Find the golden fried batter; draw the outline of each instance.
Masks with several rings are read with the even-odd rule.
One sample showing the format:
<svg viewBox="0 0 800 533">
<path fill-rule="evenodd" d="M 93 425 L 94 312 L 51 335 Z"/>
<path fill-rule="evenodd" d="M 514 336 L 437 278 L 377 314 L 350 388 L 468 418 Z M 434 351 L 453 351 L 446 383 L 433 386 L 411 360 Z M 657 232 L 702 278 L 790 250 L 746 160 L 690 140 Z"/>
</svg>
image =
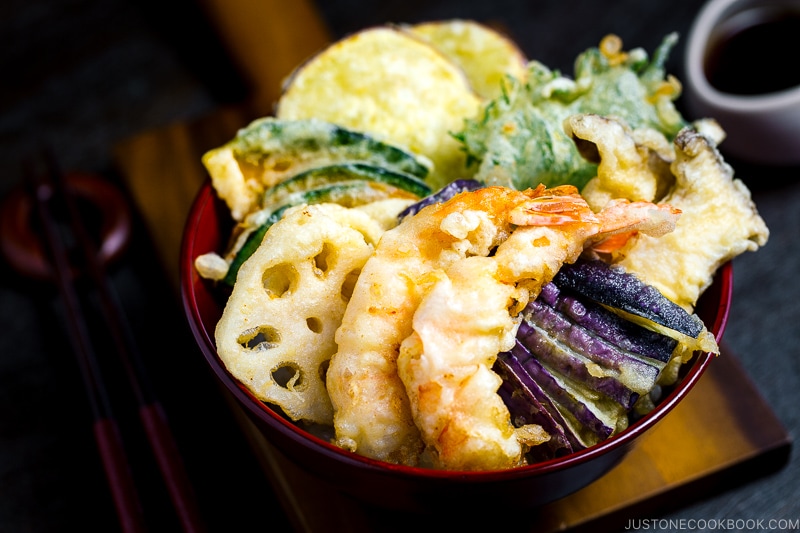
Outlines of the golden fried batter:
<svg viewBox="0 0 800 533">
<path fill-rule="evenodd" d="M 422 459 L 435 469 L 484 470 L 513 467 L 522 463 L 527 436 L 537 432 L 515 430 L 497 390 L 502 380 L 491 370 L 498 352 L 511 349 L 517 329 L 516 311 L 553 277 L 563 263 L 575 261 L 586 246 L 602 236 L 635 230 L 660 234 L 672 230 L 678 213 L 667 206 L 616 201 L 607 210 L 595 215 L 573 186 L 546 189 L 521 191 L 496 186 L 461 194 L 444 203 L 430 206 L 384 234 L 374 254 L 365 265 L 335 338 L 339 349 L 332 358 L 326 382 L 333 406 L 337 444 L 372 458 L 415 465 Z"/>
</svg>

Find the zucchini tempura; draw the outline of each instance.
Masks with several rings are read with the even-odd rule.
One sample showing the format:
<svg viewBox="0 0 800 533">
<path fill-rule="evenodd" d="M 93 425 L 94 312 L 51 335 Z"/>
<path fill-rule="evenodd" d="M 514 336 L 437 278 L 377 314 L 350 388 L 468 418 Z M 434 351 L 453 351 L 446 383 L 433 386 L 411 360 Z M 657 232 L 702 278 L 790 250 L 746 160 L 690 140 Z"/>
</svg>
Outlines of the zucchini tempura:
<svg viewBox="0 0 800 533">
<path fill-rule="evenodd" d="M 491 369 L 498 352 L 511 349 L 518 324 L 517 314 L 565 262 L 574 262 L 586 247 L 607 236 L 635 230 L 660 235 L 673 229 L 678 213 L 668 206 L 617 201 L 596 215 L 571 185 L 547 189 L 543 186 L 523 191 L 495 186 L 463 193 L 444 203 L 431 205 L 384 234 L 374 254 L 365 264 L 336 335 L 338 352 L 332 357 L 327 377 L 328 390 L 335 412 L 336 444 L 365 456 L 403 464 L 419 464 L 443 469 L 488 470 L 521 465 L 527 446 L 539 443 L 540 432 L 513 428 L 508 410 L 497 393 L 501 380 Z"/>
</svg>

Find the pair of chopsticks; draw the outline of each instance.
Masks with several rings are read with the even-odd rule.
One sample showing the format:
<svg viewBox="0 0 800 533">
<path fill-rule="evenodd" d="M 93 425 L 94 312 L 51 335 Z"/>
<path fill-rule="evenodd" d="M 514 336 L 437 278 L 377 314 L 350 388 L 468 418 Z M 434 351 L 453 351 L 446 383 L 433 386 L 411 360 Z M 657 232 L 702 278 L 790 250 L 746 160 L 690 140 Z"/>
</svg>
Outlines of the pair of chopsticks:
<svg viewBox="0 0 800 533">
<path fill-rule="evenodd" d="M 199 532 L 205 530 L 187 473 L 163 409 L 147 378 L 146 372 L 121 308 L 105 271 L 105 266 L 99 259 L 98 250 L 87 229 L 74 196 L 70 191 L 51 151 L 46 149 L 43 158 L 44 170 L 37 170 L 29 160 L 24 168 L 26 184 L 40 224 L 45 247 L 49 252 L 55 280 L 66 310 L 68 332 L 80 369 L 92 411 L 94 436 L 111 491 L 117 514 L 123 531 L 133 533 L 147 530 L 143 510 L 101 370 L 98 357 L 91 340 L 90 324 L 82 308 L 76 283 L 76 277 L 87 277 L 97 294 L 116 353 L 122 363 L 135 398 L 139 417 L 179 520 L 185 532 Z M 68 228 L 71 240 L 65 233 Z"/>
</svg>

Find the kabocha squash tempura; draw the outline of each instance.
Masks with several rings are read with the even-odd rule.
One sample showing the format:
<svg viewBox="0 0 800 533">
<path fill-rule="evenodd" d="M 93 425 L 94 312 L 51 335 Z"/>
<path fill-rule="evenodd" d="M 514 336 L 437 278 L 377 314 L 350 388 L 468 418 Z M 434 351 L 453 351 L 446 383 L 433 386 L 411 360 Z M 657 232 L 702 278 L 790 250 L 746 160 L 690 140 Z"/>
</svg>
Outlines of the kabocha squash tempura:
<svg viewBox="0 0 800 533">
<path fill-rule="evenodd" d="M 274 117 L 258 119 L 203 159 L 215 189 L 230 208 L 236 227 L 228 249 L 211 251 L 195 260 L 200 275 L 233 287 L 215 333 L 219 356 L 231 374 L 261 399 L 297 423 L 345 449 L 387 462 L 461 471 L 512 468 L 587 448 L 625 429 L 631 418 L 649 411 L 696 351 L 719 353 L 716 340 L 692 311 L 719 267 L 737 255 L 765 245 L 769 234 L 748 193 L 716 149 L 725 134 L 711 118 L 688 124 L 673 107 L 681 86 L 662 69 L 677 35 L 668 36 L 651 61 L 641 48 L 625 52 L 619 39 L 612 35 L 578 57 L 573 80 L 525 58 L 510 39 L 473 21 L 453 20 L 416 25 L 372 28 L 344 38 L 299 67 L 288 79 Z"/>
</svg>

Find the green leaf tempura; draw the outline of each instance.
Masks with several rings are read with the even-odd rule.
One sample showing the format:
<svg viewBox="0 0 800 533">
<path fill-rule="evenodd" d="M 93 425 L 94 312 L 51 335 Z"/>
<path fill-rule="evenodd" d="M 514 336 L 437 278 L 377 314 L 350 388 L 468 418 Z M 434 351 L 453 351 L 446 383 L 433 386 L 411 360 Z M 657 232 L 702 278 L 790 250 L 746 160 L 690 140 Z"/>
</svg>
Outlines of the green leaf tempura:
<svg viewBox="0 0 800 533">
<path fill-rule="evenodd" d="M 672 103 L 680 95 L 680 85 L 674 78 L 665 76 L 664 64 L 677 39 L 676 33 L 666 37 L 650 59 L 641 47 L 624 53 L 616 36 L 608 36 L 595 48 L 588 49 L 576 58 L 574 79 L 566 77 L 536 61 L 530 61 L 525 81 L 509 77 L 505 83 L 503 95 L 489 102 L 477 118 L 465 121 L 465 128 L 454 136 L 462 143 L 470 165 L 479 165 L 475 178 L 489 185 L 502 185 L 522 190 L 542 183 L 549 187 L 570 183 L 581 189 L 596 173 L 597 164 L 580 155 L 575 142 L 564 133 L 563 120 L 574 114 L 592 113 L 619 118 L 631 128 L 653 127 L 671 140 L 686 123 Z"/>
</svg>

